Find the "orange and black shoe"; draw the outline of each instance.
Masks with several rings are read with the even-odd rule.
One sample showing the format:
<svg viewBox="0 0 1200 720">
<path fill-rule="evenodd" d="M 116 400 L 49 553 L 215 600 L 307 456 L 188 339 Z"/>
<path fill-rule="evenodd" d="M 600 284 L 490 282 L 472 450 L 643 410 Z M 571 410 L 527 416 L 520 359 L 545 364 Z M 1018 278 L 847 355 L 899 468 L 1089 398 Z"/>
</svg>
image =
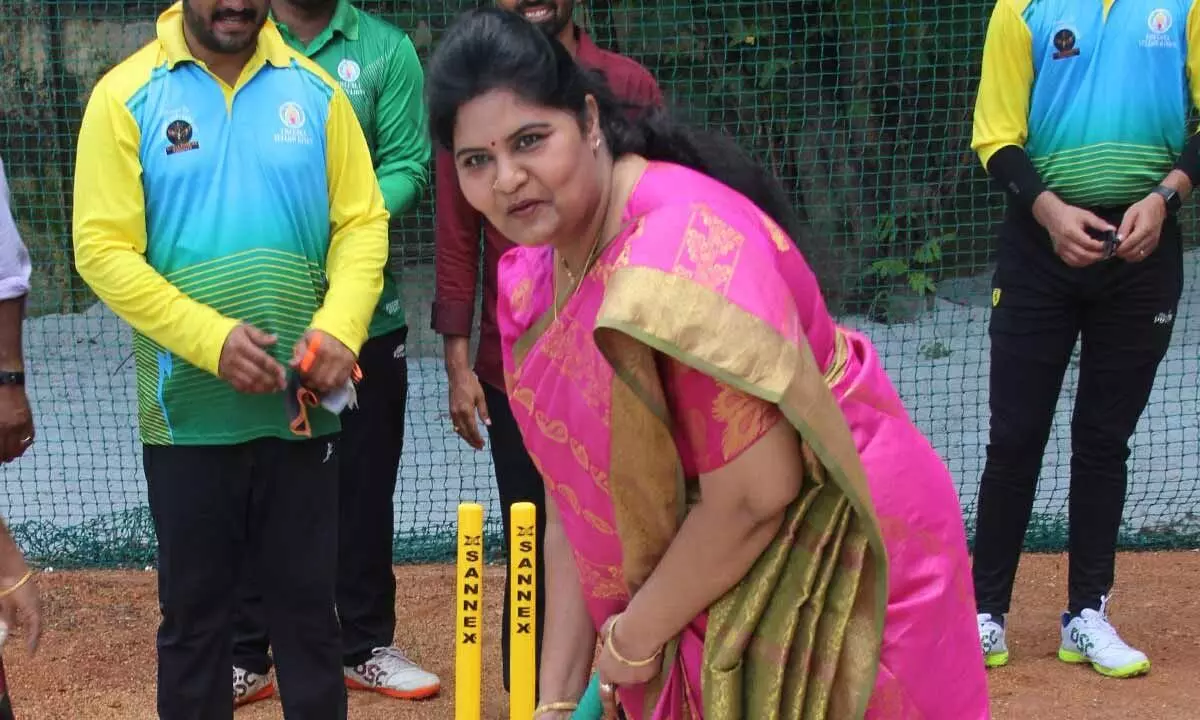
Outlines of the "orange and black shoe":
<svg viewBox="0 0 1200 720">
<path fill-rule="evenodd" d="M 375 692 L 393 698 L 416 700 L 432 697 L 440 691 L 440 681 L 437 676 L 423 669 L 409 659 L 396 647 L 382 647 L 372 650 L 372 656 L 363 663 L 356 666 L 344 668 L 345 684 L 349 689 Z"/>
<path fill-rule="evenodd" d="M 270 698 L 275 695 L 275 685 L 270 677 L 270 673 L 263 674 L 253 673 L 241 668 L 233 666 L 233 696 L 234 706 L 238 707 Z"/>
</svg>

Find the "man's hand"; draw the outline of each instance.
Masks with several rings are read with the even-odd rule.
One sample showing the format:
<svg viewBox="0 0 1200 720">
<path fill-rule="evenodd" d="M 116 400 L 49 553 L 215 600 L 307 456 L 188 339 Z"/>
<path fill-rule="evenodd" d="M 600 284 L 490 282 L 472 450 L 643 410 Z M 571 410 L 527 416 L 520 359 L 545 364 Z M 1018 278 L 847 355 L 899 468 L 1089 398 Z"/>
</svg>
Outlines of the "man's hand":
<svg viewBox="0 0 1200 720">
<path fill-rule="evenodd" d="M 356 362 L 356 356 L 340 341 L 324 332 L 310 329 L 296 342 L 290 366 L 299 372 L 304 379 L 305 386 L 320 393 L 327 393 L 343 387 L 349 380 Z"/>
<path fill-rule="evenodd" d="M 25 390 L 22 386 L 14 385 L 0 386 L 0 463 L 8 463 L 22 456 L 33 441 L 35 433 L 32 417 Z"/>
<path fill-rule="evenodd" d="M 1126 209 L 1119 231 L 1122 241 L 1117 250 L 1116 255 L 1127 262 L 1140 262 L 1153 253 L 1159 243 L 1162 227 L 1167 215 L 1166 201 L 1160 195 L 1153 193 Z"/>
<path fill-rule="evenodd" d="M 243 323 L 234 328 L 225 341 L 218 364 L 218 375 L 241 393 L 264 394 L 282 391 L 286 386 L 286 377 L 284 367 L 265 350 L 277 342 L 276 336 L 268 334 L 251 325 Z"/>
<path fill-rule="evenodd" d="M 476 420 L 476 413 L 485 425 L 490 425 L 490 418 L 482 386 L 474 372 L 464 369 L 451 372 L 449 379 L 449 406 L 454 431 L 476 450 L 481 450 L 485 445 Z"/>
<path fill-rule="evenodd" d="M 1035 201 L 1033 207 L 1034 218 L 1049 232 L 1055 252 L 1070 267 L 1085 267 L 1105 258 L 1104 243 L 1090 236 L 1087 232 L 1089 228 L 1099 231 L 1113 231 L 1114 226 L 1087 210 L 1067 204 L 1050 192 L 1043 192 Z"/>
</svg>

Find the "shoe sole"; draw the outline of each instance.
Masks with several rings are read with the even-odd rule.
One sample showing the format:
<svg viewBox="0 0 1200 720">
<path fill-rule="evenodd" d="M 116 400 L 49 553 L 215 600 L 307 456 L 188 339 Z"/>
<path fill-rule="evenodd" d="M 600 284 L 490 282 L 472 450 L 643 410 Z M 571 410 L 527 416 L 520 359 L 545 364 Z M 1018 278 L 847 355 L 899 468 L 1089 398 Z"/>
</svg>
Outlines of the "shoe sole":
<svg viewBox="0 0 1200 720">
<path fill-rule="evenodd" d="M 1007 665 L 1009 661 L 1009 651 L 1003 651 L 1005 652 L 992 653 L 985 656 L 985 668 L 997 668 Z"/>
<path fill-rule="evenodd" d="M 234 707 L 242 707 L 257 702 L 271 698 L 275 695 L 275 688 L 273 684 L 269 684 L 255 693 L 239 701 L 235 700 Z"/>
<path fill-rule="evenodd" d="M 1106 677 L 1122 679 L 1140 676 L 1149 673 L 1151 663 L 1147 660 L 1116 668 L 1106 668 L 1090 660 L 1085 656 L 1079 653 L 1060 648 L 1058 652 L 1058 659 L 1064 663 L 1073 664 L 1089 664 L 1098 673 Z"/>
<path fill-rule="evenodd" d="M 346 676 L 345 681 L 346 687 L 352 690 L 371 692 L 396 699 L 417 700 L 427 699 L 436 695 L 440 692 L 440 684 L 425 687 L 407 691 L 396 690 L 369 686 Z"/>
</svg>

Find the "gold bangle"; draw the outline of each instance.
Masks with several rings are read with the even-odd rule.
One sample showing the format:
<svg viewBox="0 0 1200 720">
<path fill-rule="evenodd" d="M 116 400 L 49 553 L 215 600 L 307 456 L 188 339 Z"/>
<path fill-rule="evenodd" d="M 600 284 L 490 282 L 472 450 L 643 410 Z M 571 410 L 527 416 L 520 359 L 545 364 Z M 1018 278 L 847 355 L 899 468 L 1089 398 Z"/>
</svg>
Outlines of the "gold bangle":
<svg viewBox="0 0 1200 720">
<path fill-rule="evenodd" d="M 643 660 L 636 661 L 627 659 L 618 652 L 615 646 L 613 639 L 617 623 L 623 613 L 619 613 L 612 621 L 609 625 L 605 640 L 605 647 L 619 663 L 631 668 L 640 668 L 650 665 L 658 660 L 662 652 L 661 646 L 652 656 Z"/>
<path fill-rule="evenodd" d="M 0 591 L 0 599 L 8 596 L 20 589 L 23 586 L 33 577 L 33 570 L 29 569 L 19 581 L 9 588 L 2 591 Z"/>
<path fill-rule="evenodd" d="M 573 711 L 578 708 L 578 704 L 574 702 L 564 701 L 539 705 L 534 711 L 532 717 L 536 719 L 547 713 L 559 711 Z"/>
</svg>

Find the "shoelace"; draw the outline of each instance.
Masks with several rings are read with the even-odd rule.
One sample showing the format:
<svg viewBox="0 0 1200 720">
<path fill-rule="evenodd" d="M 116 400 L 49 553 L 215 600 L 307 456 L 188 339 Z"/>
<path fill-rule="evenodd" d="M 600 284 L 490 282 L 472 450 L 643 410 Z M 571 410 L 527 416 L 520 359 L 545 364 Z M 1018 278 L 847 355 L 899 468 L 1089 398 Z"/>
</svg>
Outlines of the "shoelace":
<svg viewBox="0 0 1200 720">
<path fill-rule="evenodd" d="M 400 650 L 393 648 L 385 648 L 375 651 L 374 658 L 380 667 L 386 672 L 392 673 L 409 669 L 414 665 Z"/>
<path fill-rule="evenodd" d="M 1130 649 L 1129 645 L 1122 640 L 1114 626 L 1109 622 L 1107 609 L 1112 598 L 1111 594 L 1101 597 L 1100 611 L 1086 611 L 1080 615 L 1085 627 L 1091 637 L 1095 651 L 1102 651 L 1114 647 L 1121 649 Z"/>
<path fill-rule="evenodd" d="M 1121 639 L 1115 628 L 1101 612 L 1092 611 L 1082 615 L 1084 626 L 1088 632 L 1096 651 L 1102 651 L 1114 647 L 1127 647 Z"/>
</svg>

